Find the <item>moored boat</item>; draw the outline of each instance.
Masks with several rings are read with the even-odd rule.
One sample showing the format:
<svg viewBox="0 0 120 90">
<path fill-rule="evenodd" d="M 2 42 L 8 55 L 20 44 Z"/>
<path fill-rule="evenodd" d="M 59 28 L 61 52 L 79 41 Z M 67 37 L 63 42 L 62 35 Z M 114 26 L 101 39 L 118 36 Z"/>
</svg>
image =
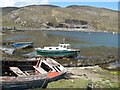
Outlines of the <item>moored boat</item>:
<svg viewBox="0 0 120 90">
<path fill-rule="evenodd" d="M 36 51 L 38 55 L 42 55 L 42 56 L 56 58 L 69 57 L 76 57 L 80 54 L 80 50 L 78 49 L 74 49 L 70 48 L 70 44 L 67 44 L 64 43 L 60 44 L 56 47 L 52 47 L 54 46 L 50 47 L 39 48 L 35 48 Z"/>
<path fill-rule="evenodd" d="M 17 43 L 13 43 L 12 46 L 16 48 L 21 48 L 32 47 L 33 46 L 33 42 L 15 42 Z"/>
<path fill-rule="evenodd" d="M 0 47 L 0 49 L 3 53 L 4 52 L 8 54 L 12 54 L 10 55 L 14 54 L 15 50 L 16 49 L 12 48 Z"/>
</svg>

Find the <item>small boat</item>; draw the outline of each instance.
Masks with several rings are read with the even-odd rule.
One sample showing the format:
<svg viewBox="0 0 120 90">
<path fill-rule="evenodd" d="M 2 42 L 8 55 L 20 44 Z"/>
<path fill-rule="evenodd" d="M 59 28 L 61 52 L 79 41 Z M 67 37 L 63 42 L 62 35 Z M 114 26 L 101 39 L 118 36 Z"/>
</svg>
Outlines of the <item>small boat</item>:
<svg viewBox="0 0 120 90">
<path fill-rule="evenodd" d="M 50 58 L 44 58 L 39 56 L 35 59 L 37 59 L 37 61 L 36 65 L 34 65 L 33 64 L 32 69 L 23 70 L 23 68 L 19 66 L 20 67 L 15 66 L 14 68 L 13 66 L 11 67 L 10 65 L 9 70 L 12 72 L 10 76 L 4 75 L 6 76 L 0 76 L 0 82 L 3 82 L 1 83 L 0 84 L 1 87 L 2 85 L 2 89 L 5 90 L 19 90 L 17 89 L 21 90 L 25 89 L 38 88 L 46 88 L 49 82 L 55 81 L 58 80 L 62 78 L 66 75 L 67 71 L 63 66 L 54 60 Z"/>
<path fill-rule="evenodd" d="M 67 69 L 65 69 L 62 65 L 51 58 L 44 58 L 42 57 L 41 59 L 40 55 L 37 59 L 38 60 L 36 65 L 32 67 L 34 67 L 36 71 L 37 72 L 41 74 L 47 74 L 48 78 L 49 78 L 49 82 L 58 80 L 62 78 L 66 75 L 67 71 Z"/>
<path fill-rule="evenodd" d="M 11 55 L 14 54 L 15 50 L 16 49 L 12 48 L 0 47 L 0 49 L 1 51 Z"/>
<path fill-rule="evenodd" d="M 117 34 L 117 32 L 112 32 L 112 34 Z"/>
<path fill-rule="evenodd" d="M 38 74 L 33 71 L 28 72 L 28 71 L 23 72 L 20 68 L 16 67 L 9 67 L 11 71 L 12 70 L 16 75 L 17 76 L 1 76 L 0 79 L 1 84 L 0 82 L 1 85 L 0 86 L 2 86 L 2 90 L 21 90 L 35 88 L 39 88 L 37 87 L 41 88 L 39 87 L 44 88 L 46 88 L 48 83 L 48 78 L 46 74 Z"/>
<path fill-rule="evenodd" d="M 33 47 L 33 42 L 16 42 L 18 43 L 13 43 L 12 46 L 16 48 L 24 48 L 29 47 Z"/>
<path fill-rule="evenodd" d="M 61 44 L 60 44 L 56 47 L 49 47 L 39 48 L 35 48 L 35 49 L 37 53 L 37 55 L 41 55 L 45 57 L 57 58 L 70 57 L 76 57 L 80 54 L 80 50 L 78 49 L 72 49 L 70 48 L 70 44 L 67 44 L 63 43 Z"/>
</svg>

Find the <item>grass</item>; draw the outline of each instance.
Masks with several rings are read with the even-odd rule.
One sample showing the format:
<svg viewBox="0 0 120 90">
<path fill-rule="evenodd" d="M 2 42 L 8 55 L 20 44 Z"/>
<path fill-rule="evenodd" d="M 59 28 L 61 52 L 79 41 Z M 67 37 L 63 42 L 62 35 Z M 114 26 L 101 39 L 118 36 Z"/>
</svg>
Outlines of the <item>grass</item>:
<svg viewBox="0 0 120 90">
<path fill-rule="evenodd" d="M 119 88 L 119 85 L 120 83 L 116 82 L 112 82 L 106 79 L 101 80 L 103 81 L 92 82 L 88 80 L 76 79 L 63 80 L 65 79 L 61 80 L 60 80 L 56 82 L 53 82 L 49 83 L 47 88 L 86 88 L 88 84 L 89 83 L 93 83 L 94 88 Z"/>
<path fill-rule="evenodd" d="M 119 88 L 119 84 L 120 84 L 119 82 L 112 82 L 106 79 L 104 79 L 101 81 L 94 82 L 94 87 L 97 88 L 105 88 L 109 90 L 113 90 L 115 88 L 117 88 L 115 89 Z M 118 89 L 118 90 L 119 90 L 120 89 Z"/>
<path fill-rule="evenodd" d="M 113 75 L 120 75 L 120 71 L 111 71 L 109 72 Z"/>
<path fill-rule="evenodd" d="M 88 83 L 88 81 L 87 80 L 75 79 L 65 80 L 63 79 L 56 82 L 53 82 L 49 83 L 48 88 L 86 88 L 86 87 Z"/>
<path fill-rule="evenodd" d="M 88 83 L 93 83 L 93 88 L 102 88 L 106 90 L 111 90 L 116 89 L 114 90 L 119 90 L 119 85 L 120 83 L 112 82 L 108 81 L 110 80 L 103 79 L 102 81 L 92 82 L 88 80 L 76 79 L 67 79 L 69 80 L 65 79 L 63 79 L 61 80 L 49 83 L 46 90 L 49 89 L 47 90 L 52 89 L 75 89 L 73 90 L 79 89 L 83 89 L 87 88 Z M 37 89 L 32 89 L 35 90 L 43 90 L 40 88 L 35 88 Z"/>
</svg>

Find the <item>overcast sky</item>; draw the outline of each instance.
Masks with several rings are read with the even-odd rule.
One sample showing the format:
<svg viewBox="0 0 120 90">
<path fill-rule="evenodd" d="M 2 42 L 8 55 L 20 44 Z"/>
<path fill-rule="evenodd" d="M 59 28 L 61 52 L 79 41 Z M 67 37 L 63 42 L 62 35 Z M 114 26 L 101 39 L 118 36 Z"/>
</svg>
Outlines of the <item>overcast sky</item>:
<svg viewBox="0 0 120 90">
<path fill-rule="evenodd" d="M 119 9 L 118 8 L 118 1 L 120 0 L 0 0 L 0 7 L 10 7 L 8 6 L 13 7 L 20 7 L 30 5 L 34 5 L 49 4 L 56 5 L 64 7 L 70 5 L 85 5 L 99 7 L 107 8 L 115 10 Z"/>
</svg>

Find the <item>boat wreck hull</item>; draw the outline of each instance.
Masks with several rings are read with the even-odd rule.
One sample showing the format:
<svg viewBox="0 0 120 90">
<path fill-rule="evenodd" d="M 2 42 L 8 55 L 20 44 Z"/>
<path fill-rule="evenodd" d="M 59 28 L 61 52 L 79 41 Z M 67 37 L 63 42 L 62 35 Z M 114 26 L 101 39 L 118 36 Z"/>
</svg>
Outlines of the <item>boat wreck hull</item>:
<svg viewBox="0 0 120 90">
<path fill-rule="evenodd" d="M 77 55 L 81 52 L 79 51 L 71 51 L 63 50 L 59 51 L 61 50 L 57 51 L 58 50 L 55 51 L 51 50 L 53 51 L 45 50 L 36 50 L 37 54 L 37 55 L 41 55 L 45 57 L 51 57 L 56 58 L 69 57 L 74 57 L 79 56 Z"/>
<path fill-rule="evenodd" d="M 46 88 L 48 84 L 48 79 L 39 79 L 37 80 L 24 81 L 20 82 L 22 81 L 12 82 L 2 82 L 2 90 L 22 90 L 26 89 L 39 88 L 37 87 L 42 88 Z"/>
<path fill-rule="evenodd" d="M 64 78 L 67 72 L 61 74 L 60 75 L 49 79 L 49 82 L 56 81 Z"/>
</svg>

